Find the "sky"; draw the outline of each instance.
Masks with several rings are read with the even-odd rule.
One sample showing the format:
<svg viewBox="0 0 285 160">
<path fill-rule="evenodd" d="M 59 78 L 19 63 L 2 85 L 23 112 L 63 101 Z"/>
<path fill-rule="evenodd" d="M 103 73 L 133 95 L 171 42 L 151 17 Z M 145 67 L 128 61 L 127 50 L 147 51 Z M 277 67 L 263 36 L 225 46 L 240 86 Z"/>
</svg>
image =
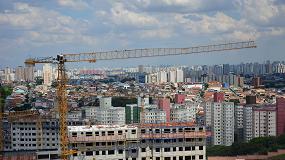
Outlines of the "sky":
<svg viewBox="0 0 285 160">
<path fill-rule="evenodd" d="M 160 57 L 105 61 L 99 61 L 95 64 L 74 64 L 79 66 L 84 65 L 94 67 L 119 67 L 143 65 L 181 65 L 214 64 L 249 62 L 263 62 L 267 60 L 285 60 L 285 0 L 85 0 L 0 0 L 0 68 L 21 66 L 26 58 L 35 57 L 55 56 L 62 53 L 74 53 L 119 50 L 124 49 L 147 48 L 176 47 L 187 47 L 210 44 L 248 40 L 256 40 L 257 49 L 246 49 L 234 51 L 220 52 L 191 55 Z"/>
</svg>

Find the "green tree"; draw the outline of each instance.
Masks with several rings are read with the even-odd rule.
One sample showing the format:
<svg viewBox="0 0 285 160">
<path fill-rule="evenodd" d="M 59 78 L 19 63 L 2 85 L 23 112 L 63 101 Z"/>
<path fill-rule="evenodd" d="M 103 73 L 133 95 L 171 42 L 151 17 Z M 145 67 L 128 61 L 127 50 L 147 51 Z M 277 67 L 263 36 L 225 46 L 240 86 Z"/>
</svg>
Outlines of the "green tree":
<svg viewBox="0 0 285 160">
<path fill-rule="evenodd" d="M 8 86 L 0 86 L 0 105 L 1 109 L 4 109 L 5 101 L 6 98 L 10 95 L 11 95 L 13 90 L 12 87 Z"/>
</svg>

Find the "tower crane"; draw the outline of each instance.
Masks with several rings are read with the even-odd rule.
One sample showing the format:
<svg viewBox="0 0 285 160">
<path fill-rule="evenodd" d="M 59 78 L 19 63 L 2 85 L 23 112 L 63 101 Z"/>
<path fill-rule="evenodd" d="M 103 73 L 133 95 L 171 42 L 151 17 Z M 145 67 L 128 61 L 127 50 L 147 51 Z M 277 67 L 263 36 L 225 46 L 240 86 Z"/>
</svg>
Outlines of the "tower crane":
<svg viewBox="0 0 285 160">
<path fill-rule="evenodd" d="M 256 45 L 254 41 L 244 41 L 240 42 L 236 42 L 216 44 L 199 46 L 195 47 L 179 48 L 148 48 L 142 49 L 122 50 L 118 51 L 118 50 L 113 51 L 101 52 L 82 53 L 70 54 L 61 54 L 56 57 L 31 58 L 26 60 L 25 63 L 26 65 L 33 66 L 36 64 L 45 63 L 52 63 L 57 64 L 58 68 L 57 72 L 58 76 L 57 81 L 57 96 L 59 116 L 60 131 L 60 149 L 61 159 L 67 159 L 69 155 L 73 153 L 73 151 L 69 151 L 68 146 L 67 114 L 68 110 L 67 105 L 67 95 L 66 91 L 67 77 L 65 66 L 65 63 L 74 62 L 89 62 L 93 63 L 99 60 L 129 59 L 130 58 L 152 57 L 161 56 L 178 55 L 191 54 L 213 52 L 220 51 L 235 50 L 249 48 L 256 48 Z"/>
</svg>

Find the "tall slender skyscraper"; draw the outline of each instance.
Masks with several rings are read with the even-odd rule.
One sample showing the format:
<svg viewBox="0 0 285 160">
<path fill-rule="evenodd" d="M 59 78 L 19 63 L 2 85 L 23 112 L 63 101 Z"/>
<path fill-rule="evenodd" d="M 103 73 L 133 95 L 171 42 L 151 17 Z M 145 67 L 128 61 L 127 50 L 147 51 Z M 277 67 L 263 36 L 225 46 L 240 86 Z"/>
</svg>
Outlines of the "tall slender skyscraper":
<svg viewBox="0 0 285 160">
<path fill-rule="evenodd" d="M 43 73 L 44 85 L 46 85 L 50 86 L 52 83 L 53 77 L 52 70 L 53 72 L 52 67 L 50 64 L 44 64 L 43 69 Z"/>
</svg>

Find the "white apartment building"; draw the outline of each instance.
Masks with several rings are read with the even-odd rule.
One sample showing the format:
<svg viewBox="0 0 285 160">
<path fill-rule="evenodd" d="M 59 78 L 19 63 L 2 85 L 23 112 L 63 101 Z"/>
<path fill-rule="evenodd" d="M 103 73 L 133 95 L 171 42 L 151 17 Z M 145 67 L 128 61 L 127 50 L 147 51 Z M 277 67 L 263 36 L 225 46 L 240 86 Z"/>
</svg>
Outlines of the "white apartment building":
<svg viewBox="0 0 285 160">
<path fill-rule="evenodd" d="M 125 123 L 125 107 L 115 107 L 103 108 L 99 107 L 95 109 L 95 123 L 99 124 L 108 125 L 124 125 Z"/>
<path fill-rule="evenodd" d="M 177 122 L 190 122 L 195 120 L 196 119 L 197 107 L 193 106 L 192 107 L 193 103 L 188 103 L 184 104 L 172 104 L 170 114 L 170 121 Z"/>
<path fill-rule="evenodd" d="M 138 95 L 137 100 L 137 106 L 141 107 L 142 103 L 142 97 L 139 97 Z M 143 97 L 144 106 L 150 105 L 149 104 L 149 97 L 145 97 L 144 99 Z"/>
<path fill-rule="evenodd" d="M 166 121 L 166 115 L 165 111 L 155 108 L 146 108 L 145 110 L 144 108 L 144 112 L 145 116 L 144 114 L 145 121 L 143 122 L 148 123 L 152 123 L 150 124 L 157 123 L 165 123 Z"/>
<path fill-rule="evenodd" d="M 235 131 L 236 131 L 241 128 L 243 128 L 243 114 L 244 106 L 242 105 L 236 105 L 234 110 L 235 114 Z"/>
<path fill-rule="evenodd" d="M 88 160 L 135 160 L 201 160 L 206 160 L 206 155 L 205 136 L 206 138 L 205 128 L 197 126 L 186 124 L 166 126 L 162 124 L 158 124 L 156 125 L 152 125 L 153 129 L 148 126 L 135 126 L 131 125 L 127 126 L 121 126 L 117 125 L 109 126 L 104 125 L 92 126 L 72 126 L 68 127 L 69 139 L 72 148 L 79 151 L 71 157 L 75 160 L 83 159 Z M 169 137 L 163 139 L 162 135 Z"/>
<path fill-rule="evenodd" d="M 101 97 L 99 101 L 100 101 L 100 108 L 107 108 L 112 106 L 111 101 L 112 103 L 112 97 Z"/>
<path fill-rule="evenodd" d="M 167 72 L 165 71 L 160 71 L 159 74 L 159 82 L 162 83 L 168 82 L 167 81 Z"/>
<path fill-rule="evenodd" d="M 50 120 L 42 119 L 42 121 L 39 129 L 36 122 L 38 120 L 21 121 L 20 123 L 19 121 L 11 123 L 11 151 L 28 150 L 37 150 L 58 149 L 59 147 L 58 143 L 59 141 L 59 134 L 58 136 L 59 130 L 58 121 L 49 119 Z"/>
<path fill-rule="evenodd" d="M 241 106 L 243 105 L 237 105 L 239 106 L 235 106 L 235 132 L 238 134 L 242 134 L 243 140 L 247 142 L 251 140 L 252 138 L 270 136 L 276 136 L 276 112 L 275 107 L 271 106 L 263 106 L 247 105 Z M 242 133 L 238 132 L 242 129 Z"/>
<path fill-rule="evenodd" d="M 53 73 L 53 69 L 51 65 L 52 64 L 44 64 L 43 67 L 43 73 L 44 85 L 50 86 L 51 85 L 53 80 L 54 80 Z"/>
<path fill-rule="evenodd" d="M 184 82 L 184 73 L 182 69 L 177 69 L 176 74 L 176 82 Z"/>
<path fill-rule="evenodd" d="M 221 145 L 230 146 L 234 141 L 234 103 L 232 102 L 224 102 L 220 103 L 214 102 L 206 102 L 205 106 L 206 116 L 206 126 L 211 127 L 212 137 L 212 144 L 215 145 Z"/>
<path fill-rule="evenodd" d="M 90 120 L 91 121 L 95 120 L 96 112 L 96 110 L 100 107 L 90 106 L 85 106 L 84 108 L 85 114 L 85 118 Z"/>
<path fill-rule="evenodd" d="M 268 107 L 265 106 L 261 107 L 255 107 L 253 110 L 253 136 L 256 137 L 263 137 L 272 136 L 276 136 L 276 108 L 274 107 L 266 106 Z"/>
<path fill-rule="evenodd" d="M 250 141 L 253 137 L 252 133 L 253 129 L 253 106 L 249 106 L 247 105 L 243 107 L 243 138 L 246 142 Z"/>
<path fill-rule="evenodd" d="M 78 121 L 82 120 L 82 110 L 75 110 L 77 111 L 72 111 L 68 112 L 68 116 L 67 114 L 68 120 L 76 121 Z"/>
<path fill-rule="evenodd" d="M 169 72 L 169 82 L 176 83 L 177 81 L 176 74 L 176 70 L 172 70 L 170 71 Z"/>
</svg>

